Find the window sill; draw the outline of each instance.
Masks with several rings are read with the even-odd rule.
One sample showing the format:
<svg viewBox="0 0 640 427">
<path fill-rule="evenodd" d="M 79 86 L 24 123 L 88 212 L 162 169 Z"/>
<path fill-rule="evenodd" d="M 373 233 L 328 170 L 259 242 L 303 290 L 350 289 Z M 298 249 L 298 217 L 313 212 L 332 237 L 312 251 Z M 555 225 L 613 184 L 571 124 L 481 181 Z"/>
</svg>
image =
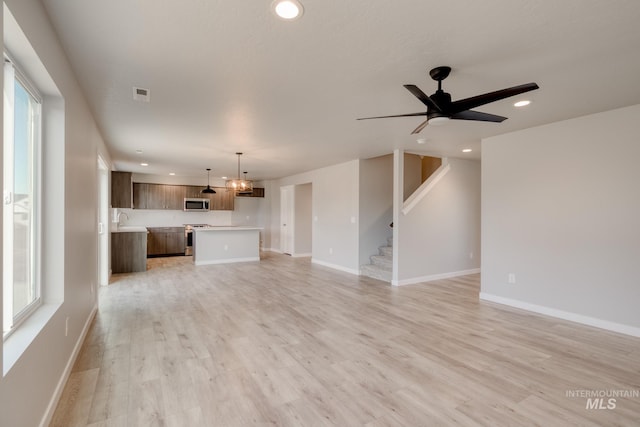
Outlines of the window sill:
<svg viewBox="0 0 640 427">
<path fill-rule="evenodd" d="M 32 315 L 18 326 L 16 330 L 7 337 L 3 344 L 3 376 L 6 376 L 9 371 L 15 364 L 26 350 L 55 314 L 62 304 L 56 303 L 54 304 L 44 304 L 37 309 Z"/>
</svg>

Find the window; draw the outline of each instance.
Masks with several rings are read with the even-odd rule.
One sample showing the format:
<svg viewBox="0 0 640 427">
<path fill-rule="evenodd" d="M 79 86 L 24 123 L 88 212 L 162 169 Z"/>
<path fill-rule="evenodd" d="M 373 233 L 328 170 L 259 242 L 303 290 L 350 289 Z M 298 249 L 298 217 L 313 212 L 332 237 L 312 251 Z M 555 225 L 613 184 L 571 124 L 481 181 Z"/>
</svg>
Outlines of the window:
<svg viewBox="0 0 640 427">
<path fill-rule="evenodd" d="M 41 125 L 40 115 L 41 107 L 40 96 L 11 60 L 5 54 L 4 79 L 4 103 L 3 178 L 4 182 L 3 197 L 3 336 L 10 334 L 16 326 L 40 305 L 39 250 L 40 245 L 39 222 L 40 131 Z"/>
</svg>

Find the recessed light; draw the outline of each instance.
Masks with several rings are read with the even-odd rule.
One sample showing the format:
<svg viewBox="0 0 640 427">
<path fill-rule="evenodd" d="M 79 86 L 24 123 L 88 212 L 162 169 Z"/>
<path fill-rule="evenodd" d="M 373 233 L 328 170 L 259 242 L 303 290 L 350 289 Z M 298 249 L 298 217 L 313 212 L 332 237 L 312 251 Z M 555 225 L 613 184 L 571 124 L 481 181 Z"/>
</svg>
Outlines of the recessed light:
<svg viewBox="0 0 640 427">
<path fill-rule="evenodd" d="M 141 154 L 144 152 L 140 149 L 137 149 L 136 152 L 137 154 Z"/>
<path fill-rule="evenodd" d="M 428 141 L 424 138 L 419 138 L 418 140 L 417 138 L 417 143 L 420 144 L 424 144 Z"/>
<path fill-rule="evenodd" d="M 528 100 L 522 100 L 515 103 L 514 104 L 515 107 L 523 107 L 528 105 L 532 102 Z"/>
<path fill-rule="evenodd" d="M 174 176 L 177 175 L 173 172 L 170 172 L 169 174 L 170 176 Z"/>
<path fill-rule="evenodd" d="M 462 150 L 463 153 L 467 153 L 472 152 L 472 149 L 468 148 Z"/>
<path fill-rule="evenodd" d="M 285 20 L 294 20 L 300 17 L 303 13 L 303 9 L 302 5 L 299 1 L 295 0 L 275 0 L 272 4 L 272 9 L 277 16 Z"/>
<path fill-rule="evenodd" d="M 139 164 L 142 166 L 148 166 L 148 163 L 143 163 L 145 162 Z"/>
<path fill-rule="evenodd" d="M 226 179 L 229 177 L 225 176 L 222 176 L 221 179 Z"/>
</svg>

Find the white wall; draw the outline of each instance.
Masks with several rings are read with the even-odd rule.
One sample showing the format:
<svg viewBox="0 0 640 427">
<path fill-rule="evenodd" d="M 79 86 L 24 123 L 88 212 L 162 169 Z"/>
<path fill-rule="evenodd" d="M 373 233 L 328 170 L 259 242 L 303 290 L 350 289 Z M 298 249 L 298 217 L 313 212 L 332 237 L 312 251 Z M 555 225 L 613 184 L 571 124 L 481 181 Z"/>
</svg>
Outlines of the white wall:
<svg viewBox="0 0 640 427">
<path fill-rule="evenodd" d="M 625 325 L 635 328 L 635 333 L 640 334 L 640 282 L 638 275 L 640 256 L 640 105 L 630 107 L 551 124 L 487 139 L 482 142 L 482 236 L 482 297 L 553 314 L 626 332 Z M 508 284 L 508 273 L 515 274 L 516 284 Z"/>
<path fill-rule="evenodd" d="M 234 209 L 231 213 L 231 225 L 247 225 L 264 227 L 266 223 L 266 207 L 265 198 L 251 197 L 236 197 L 234 200 Z"/>
<path fill-rule="evenodd" d="M 43 231 L 47 237 L 58 236 L 56 247 L 62 249 L 53 253 L 47 252 L 44 256 L 47 270 L 54 259 L 60 267 L 54 272 L 54 282 L 60 274 L 60 280 L 53 284 L 63 290 L 60 295 L 64 300 L 25 351 L 4 377 L 0 378 L 0 426 L 35 426 L 40 424 L 62 379 L 75 347 L 78 343 L 86 323 L 96 306 L 97 260 L 97 211 L 95 195 L 98 190 L 97 156 L 99 152 L 108 160 L 108 153 L 60 45 L 39 0 L 7 0 L 6 3 L 64 99 L 64 118 L 64 149 L 59 152 L 63 155 L 64 170 L 56 172 L 61 175 L 54 183 L 47 181 L 43 185 L 58 197 L 51 217 L 59 219 L 57 224 L 45 223 Z M 65 320 L 69 317 L 69 334 L 65 337 Z M 61 123 L 45 123 L 45 126 L 54 128 Z M 0 343 L 4 355 L 6 343 Z M 47 249 L 52 242 L 46 242 Z M 51 273 L 48 269 L 44 275 Z"/>
<path fill-rule="evenodd" d="M 422 183 L 422 160 L 420 156 L 415 154 L 404 153 L 403 184 L 403 200 L 407 200 Z"/>
<path fill-rule="evenodd" d="M 359 226 L 359 265 L 369 264 L 369 256 L 378 254 L 378 247 L 387 245 L 387 238 L 392 236 L 393 229 L 389 226 L 393 219 L 393 155 L 388 155 L 360 161 Z"/>
<path fill-rule="evenodd" d="M 270 209 L 267 229 L 265 231 L 265 246 L 275 251 L 280 251 L 280 186 L 312 183 L 313 238 L 312 249 L 312 262 L 328 266 L 358 275 L 358 226 L 359 160 L 353 160 L 348 162 L 280 179 L 267 182 L 265 184 Z"/>
<path fill-rule="evenodd" d="M 397 220 L 394 224 L 397 261 L 397 273 L 396 284 L 406 284 L 469 273 L 478 270 L 480 263 L 480 162 L 449 158 L 450 170 L 425 197 L 421 199 L 415 207 L 405 215 L 399 212 Z"/>
<path fill-rule="evenodd" d="M 313 224 L 312 217 L 313 213 L 312 204 L 312 184 L 308 183 L 294 186 L 294 213 L 295 217 L 294 224 L 295 228 L 294 235 L 294 250 L 292 256 L 310 256 L 312 251 L 312 230 Z"/>
</svg>

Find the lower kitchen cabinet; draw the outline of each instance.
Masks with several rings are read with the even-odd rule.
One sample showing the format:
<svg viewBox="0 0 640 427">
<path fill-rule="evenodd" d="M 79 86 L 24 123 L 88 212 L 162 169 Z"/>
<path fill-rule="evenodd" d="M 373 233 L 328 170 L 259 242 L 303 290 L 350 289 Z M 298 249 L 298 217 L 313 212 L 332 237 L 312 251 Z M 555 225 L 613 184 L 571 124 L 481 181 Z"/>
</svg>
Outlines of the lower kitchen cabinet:
<svg viewBox="0 0 640 427">
<path fill-rule="evenodd" d="M 149 233 L 147 241 L 147 256 L 150 257 L 176 255 L 183 255 L 185 252 L 185 232 L 184 227 L 152 227 L 148 229 Z"/>
<path fill-rule="evenodd" d="M 113 232 L 111 235 L 111 265 L 112 273 L 119 273 L 142 272 L 146 271 L 147 232 Z"/>
</svg>

